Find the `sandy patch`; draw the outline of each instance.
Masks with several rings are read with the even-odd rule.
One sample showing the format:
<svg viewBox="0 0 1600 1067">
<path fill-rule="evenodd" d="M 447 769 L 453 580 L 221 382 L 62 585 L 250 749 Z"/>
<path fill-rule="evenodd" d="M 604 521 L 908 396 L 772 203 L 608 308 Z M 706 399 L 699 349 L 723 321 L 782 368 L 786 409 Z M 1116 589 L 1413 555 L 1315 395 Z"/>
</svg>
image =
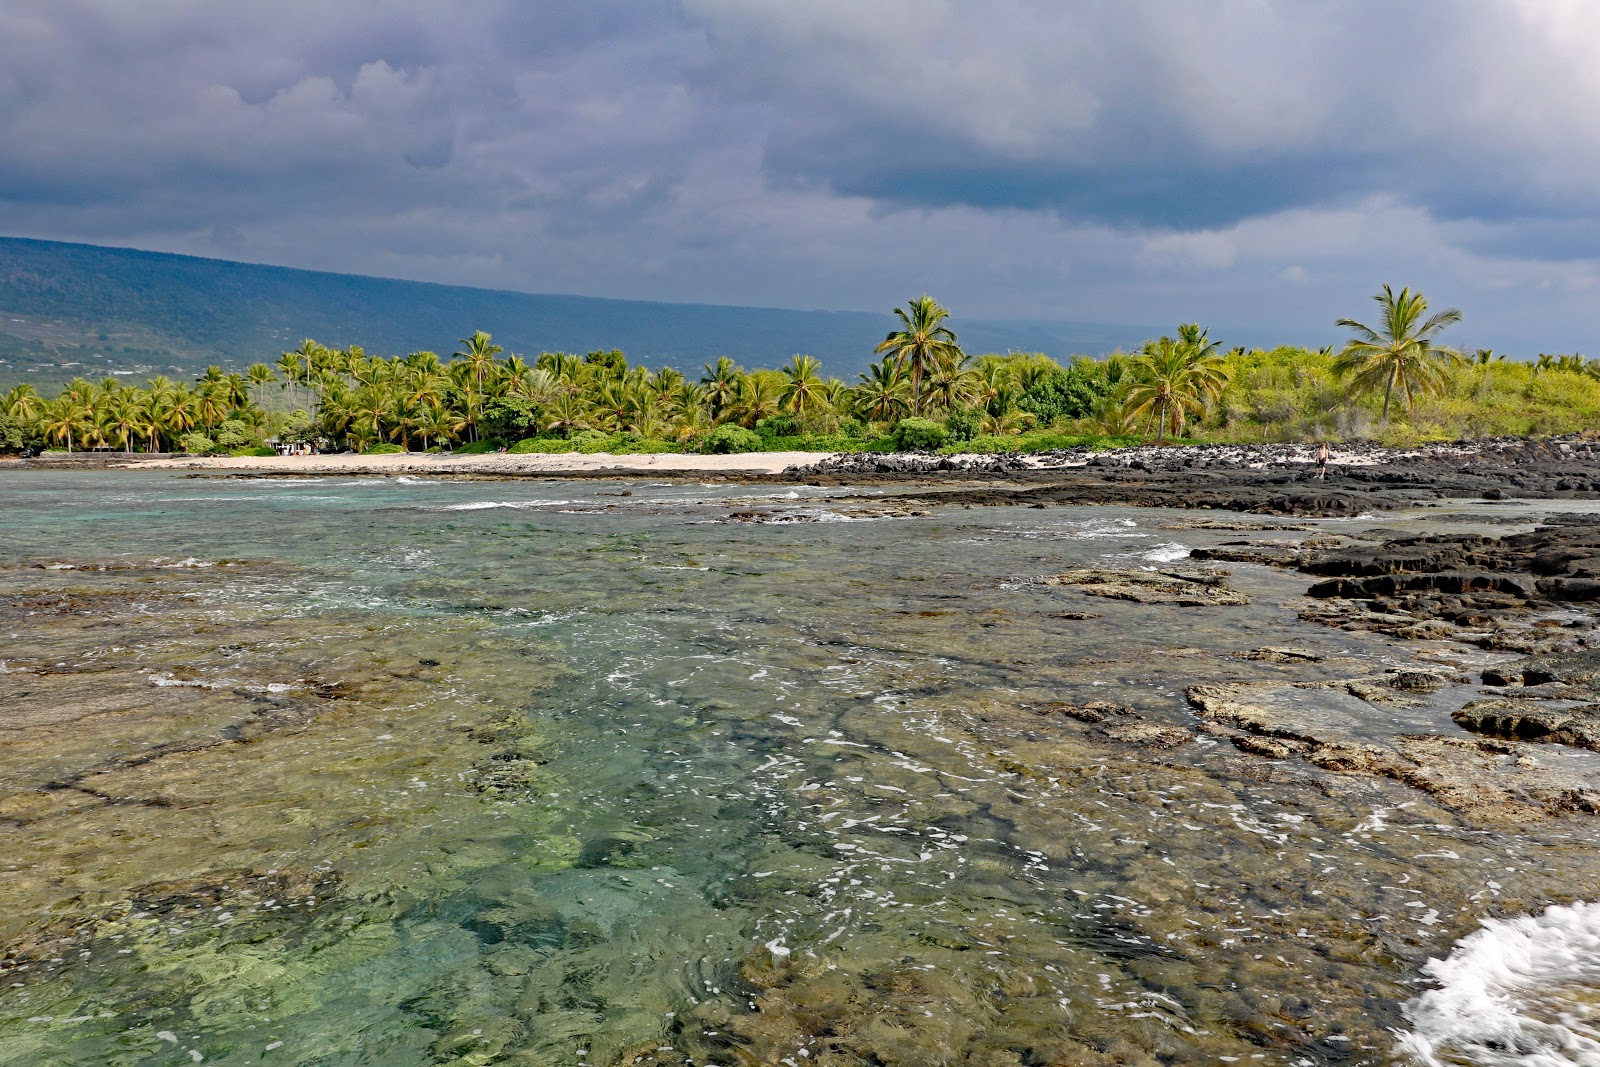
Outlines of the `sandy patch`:
<svg viewBox="0 0 1600 1067">
<path fill-rule="evenodd" d="M 378 455 L 344 454 L 284 457 L 195 457 L 176 459 L 136 461 L 127 465 L 145 468 L 255 472 L 278 474 L 345 474 L 422 475 L 455 474 L 558 475 L 598 471 L 691 472 L 778 473 L 792 466 L 808 465 L 832 457 L 831 453 L 797 452 L 762 452 L 730 455 L 665 454 L 645 455 L 581 454 L 577 453 L 516 455 L 505 453 L 463 456 L 419 453 Z"/>
</svg>

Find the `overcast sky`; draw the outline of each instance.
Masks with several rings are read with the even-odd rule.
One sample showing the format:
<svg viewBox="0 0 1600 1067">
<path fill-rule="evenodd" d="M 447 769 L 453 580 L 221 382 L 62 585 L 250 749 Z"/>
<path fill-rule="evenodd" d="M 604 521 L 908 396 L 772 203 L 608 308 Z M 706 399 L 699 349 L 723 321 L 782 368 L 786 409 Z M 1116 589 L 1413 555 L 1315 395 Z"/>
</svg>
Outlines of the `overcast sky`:
<svg viewBox="0 0 1600 1067">
<path fill-rule="evenodd" d="M 1190 320 L 1314 345 L 1339 339 L 1333 318 L 1370 316 L 1379 284 L 1410 285 L 1466 314 L 1453 340 L 1519 353 L 1600 349 L 1600 3 L 1586 0 L 748 0 L 472 2 L 12 0 L 0 6 L 0 233 L 531 291 L 769 306 L 881 310 L 928 290 L 960 315 L 1167 325 Z"/>
</svg>

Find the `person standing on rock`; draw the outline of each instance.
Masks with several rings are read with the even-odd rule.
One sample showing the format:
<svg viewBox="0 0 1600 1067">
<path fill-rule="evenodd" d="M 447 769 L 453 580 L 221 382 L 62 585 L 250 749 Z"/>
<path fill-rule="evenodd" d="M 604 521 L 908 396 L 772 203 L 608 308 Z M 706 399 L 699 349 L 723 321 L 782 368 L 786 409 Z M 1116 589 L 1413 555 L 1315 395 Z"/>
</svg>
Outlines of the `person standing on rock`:
<svg viewBox="0 0 1600 1067">
<path fill-rule="evenodd" d="M 1316 456 L 1317 479 L 1325 479 L 1328 461 L 1330 457 L 1330 450 L 1327 441 L 1323 440 L 1319 444 Z"/>
</svg>

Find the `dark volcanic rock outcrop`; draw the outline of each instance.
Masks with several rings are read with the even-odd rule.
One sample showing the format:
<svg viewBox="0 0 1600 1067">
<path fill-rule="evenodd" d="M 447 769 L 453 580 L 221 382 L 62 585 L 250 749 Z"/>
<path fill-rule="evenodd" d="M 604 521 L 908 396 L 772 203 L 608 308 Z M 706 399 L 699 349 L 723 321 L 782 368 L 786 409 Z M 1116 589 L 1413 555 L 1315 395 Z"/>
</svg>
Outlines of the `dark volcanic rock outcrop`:
<svg viewBox="0 0 1600 1067">
<path fill-rule="evenodd" d="M 1600 751 L 1600 704 L 1559 709 L 1538 702 L 1523 700 L 1481 700 L 1472 702 L 1453 713 L 1452 718 L 1460 726 L 1475 733 L 1491 736 L 1568 745 Z"/>
<path fill-rule="evenodd" d="M 1227 571 L 1170 571 L 1110 570 L 1094 568 L 1069 571 L 1044 578 L 1043 584 L 1074 587 L 1089 595 L 1146 604 L 1162 604 L 1193 607 L 1250 604 L 1249 596 L 1230 588 Z"/>
<path fill-rule="evenodd" d="M 1485 670 L 1482 677 L 1484 684 L 1498 686 L 1540 686 L 1552 683 L 1575 687 L 1579 691 L 1600 696 L 1600 649 L 1530 656 L 1520 660 Z"/>
<path fill-rule="evenodd" d="M 1398 450 L 1369 445 L 1341 446 L 1325 480 L 1316 478 L 1310 445 L 1217 445 L 1132 448 L 1093 453 L 1081 448 L 1025 455 L 848 454 L 761 480 L 802 480 L 817 485 L 924 481 L 939 489 L 941 502 L 977 505 L 1032 504 L 1117 504 L 1227 510 L 1289 516 L 1353 516 L 1371 510 L 1447 498 L 1551 498 L 1600 496 L 1600 442 L 1568 437 L 1537 441 L 1524 438 L 1493 439 Z"/>
<path fill-rule="evenodd" d="M 1353 629 L 1368 629 L 1410 638 L 1457 636 L 1486 648 L 1531 652 L 1554 651 L 1586 646 L 1594 622 L 1579 613 L 1600 602 L 1600 530 L 1591 516 L 1557 516 L 1539 529 L 1497 538 L 1478 535 L 1431 535 L 1390 540 L 1376 547 L 1363 545 L 1307 555 L 1298 569 L 1323 578 L 1308 589 L 1308 595 L 1329 604 L 1305 611 L 1304 618 Z"/>
</svg>

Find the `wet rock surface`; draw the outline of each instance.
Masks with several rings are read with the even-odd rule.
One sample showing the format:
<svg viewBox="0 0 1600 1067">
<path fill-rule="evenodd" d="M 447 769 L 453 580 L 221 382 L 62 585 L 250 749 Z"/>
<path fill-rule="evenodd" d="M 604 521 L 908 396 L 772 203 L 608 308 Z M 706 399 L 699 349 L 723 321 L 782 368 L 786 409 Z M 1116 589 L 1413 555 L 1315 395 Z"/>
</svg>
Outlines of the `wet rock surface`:
<svg viewBox="0 0 1600 1067">
<path fill-rule="evenodd" d="M 1489 736 L 1570 745 L 1600 751 L 1600 705 L 1556 708 L 1525 700 L 1484 700 L 1471 702 L 1452 714 L 1453 720 L 1467 730 Z"/>
<path fill-rule="evenodd" d="M 1484 684 L 1499 686 L 1519 685 L 1526 687 L 1554 684 L 1576 687 L 1579 692 L 1600 696 L 1600 648 L 1582 651 L 1529 656 L 1506 664 L 1490 668 L 1483 672 Z"/>
<path fill-rule="evenodd" d="M 1381 743 L 1363 740 L 1333 724 L 1298 713 L 1294 692 L 1313 683 L 1194 684 L 1185 694 L 1207 732 L 1228 740 L 1242 753 L 1273 760 L 1301 760 L 1326 771 L 1388 779 L 1417 789 L 1465 816 L 1488 823 L 1526 823 L 1556 816 L 1600 811 L 1600 790 L 1587 769 L 1543 763 L 1532 746 L 1513 740 L 1428 733 L 1401 733 Z M 1385 703 L 1380 691 L 1395 688 L 1395 675 L 1379 678 L 1314 684 L 1339 687 L 1370 702 Z"/>
<path fill-rule="evenodd" d="M 1592 607 L 1600 602 L 1600 529 L 1591 515 L 1550 516 L 1539 529 L 1496 537 L 1473 534 L 1421 535 L 1307 554 L 1296 564 L 1302 572 L 1323 578 L 1306 591 L 1320 603 L 1304 610 L 1302 618 L 1346 629 L 1365 629 L 1408 639 L 1451 638 L 1492 650 L 1535 653 L 1579 649 L 1591 644 L 1594 625 Z"/>
<path fill-rule="evenodd" d="M 1226 570 L 1192 570 L 1178 571 L 1114 570 L 1091 568 L 1064 572 L 1044 578 L 1043 584 L 1072 587 L 1088 595 L 1147 604 L 1160 604 L 1186 607 L 1241 606 L 1250 604 L 1249 596 L 1230 587 Z"/>
</svg>

